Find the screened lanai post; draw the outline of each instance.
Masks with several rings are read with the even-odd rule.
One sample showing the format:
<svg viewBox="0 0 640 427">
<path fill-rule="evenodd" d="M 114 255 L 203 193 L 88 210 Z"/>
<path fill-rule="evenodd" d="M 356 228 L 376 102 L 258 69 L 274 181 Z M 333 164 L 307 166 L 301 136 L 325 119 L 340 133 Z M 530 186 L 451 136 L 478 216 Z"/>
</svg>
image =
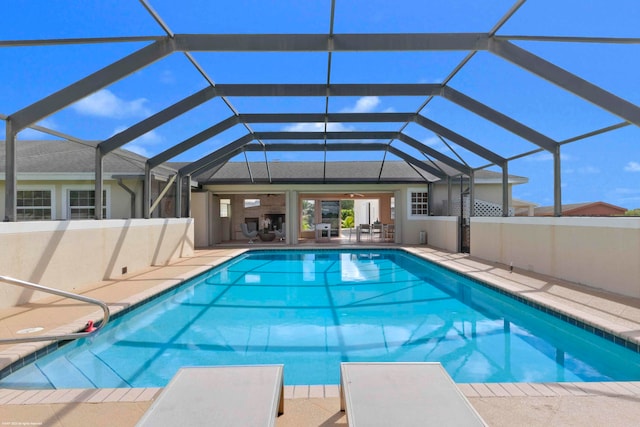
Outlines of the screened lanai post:
<svg viewBox="0 0 640 427">
<path fill-rule="evenodd" d="M 190 175 L 186 175 L 187 185 L 187 206 L 186 215 L 187 219 L 192 217 L 192 213 L 191 211 L 192 207 L 191 190 L 191 175 L 189 174 Z"/>
<path fill-rule="evenodd" d="M 505 161 L 502 167 L 502 217 L 509 217 L 509 205 L 508 176 L 508 162 Z"/>
<path fill-rule="evenodd" d="M 430 216 L 434 213 L 433 207 L 433 186 L 432 182 L 428 182 L 427 185 L 427 195 L 428 215 Z"/>
<path fill-rule="evenodd" d="M 94 203 L 95 201 L 94 207 L 95 209 L 94 216 L 97 221 L 103 219 L 103 214 L 102 210 L 103 202 L 103 155 L 99 146 L 96 147 L 95 164 L 95 177 L 94 186 L 95 190 Z"/>
<path fill-rule="evenodd" d="M 470 169 L 469 174 L 469 199 L 470 203 L 469 208 L 469 218 L 475 216 L 475 198 L 474 177 L 475 171 Z"/>
<path fill-rule="evenodd" d="M 17 132 L 12 131 L 12 122 L 10 117 L 5 120 L 6 136 L 6 141 L 5 152 L 6 156 L 5 177 L 5 222 L 12 222 L 16 221 L 17 213 L 16 198 L 17 200 L 17 163 L 16 140 Z"/>
<path fill-rule="evenodd" d="M 143 216 L 146 220 L 150 218 L 151 192 L 151 168 L 149 164 L 148 159 L 145 163 L 145 174 L 143 184 Z"/>
<path fill-rule="evenodd" d="M 558 144 L 553 154 L 554 164 L 554 216 L 558 217 L 562 216 L 562 209 L 561 186 L 561 160 L 560 145 Z"/>
<path fill-rule="evenodd" d="M 447 210 L 446 215 L 449 216 L 451 215 L 452 192 L 452 181 L 450 176 L 447 176 L 447 194 L 448 192 L 447 199 Z"/>
<path fill-rule="evenodd" d="M 177 218 L 181 218 L 182 208 L 182 194 L 183 176 L 178 173 L 177 176 L 175 186 L 176 184 L 175 197 L 175 206 L 174 204 L 175 216 Z"/>
</svg>

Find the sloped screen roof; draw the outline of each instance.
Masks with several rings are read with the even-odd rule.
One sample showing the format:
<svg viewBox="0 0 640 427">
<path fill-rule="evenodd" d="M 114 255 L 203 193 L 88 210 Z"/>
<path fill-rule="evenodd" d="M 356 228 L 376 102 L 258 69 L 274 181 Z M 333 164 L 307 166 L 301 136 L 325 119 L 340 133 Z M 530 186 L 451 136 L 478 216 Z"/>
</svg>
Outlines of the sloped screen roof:
<svg viewBox="0 0 640 427">
<path fill-rule="evenodd" d="M 531 177 L 531 186 L 516 197 L 547 203 L 558 195 L 561 177 L 567 203 L 580 196 L 608 200 L 617 205 L 640 203 L 640 190 L 627 184 L 631 175 L 640 171 L 639 137 L 640 113 L 640 84 L 636 74 L 640 48 L 636 22 L 640 22 L 640 4 L 633 0 L 600 2 L 500 0 L 479 2 L 464 0 L 438 1 L 334 0 L 301 2 L 296 0 L 212 2 L 207 0 L 144 0 L 137 2 L 95 2 L 72 6 L 64 2 L 11 2 L 4 6 L 0 54 L 1 62 L 0 112 L 7 123 L 8 137 L 26 138 L 35 124 L 75 138 L 100 141 L 101 154 L 123 147 L 148 157 L 152 168 L 169 161 L 189 162 L 181 171 L 209 178 L 221 172 L 245 181 L 277 180 L 297 166 L 280 167 L 288 161 L 309 161 L 307 176 L 330 180 L 341 172 L 334 161 L 370 161 L 361 165 L 353 177 L 394 181 L 398 172 L 379 166 L 388 161 L 404 161 L 429 180 L 486 169 Z M 589 192 L 574 193 L 575 189 L 589 179 Z M 433 167 L 435 161 L 447 166 L 447 174 Z"/>
</svg>

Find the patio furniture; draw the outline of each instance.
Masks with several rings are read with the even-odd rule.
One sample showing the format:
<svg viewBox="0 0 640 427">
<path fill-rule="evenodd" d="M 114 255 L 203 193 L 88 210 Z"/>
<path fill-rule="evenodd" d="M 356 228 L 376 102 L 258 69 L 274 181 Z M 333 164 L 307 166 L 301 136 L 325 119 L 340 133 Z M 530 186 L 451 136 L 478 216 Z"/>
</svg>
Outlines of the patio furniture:
<svg viewBox="0 0 640 427">
<path fill-rule="evenodd" d="M 274 230 L 275 236 L 277 239 L 278 237 L 280 241 L 283 241 L 286 237 L 286 225 L 283 221 L 282 225 L 282 229 L 280 230 Z"/>
<path fill-rule="evenodd" d="M 389 224 L 385 225 L 383 230 L 384 232 L 384 239 L 387 241 L 391 241 L 391 242 L 395 241 L 395 224 Z"/>
<path fill-rule="evenodd" d="M 137 426 L 151 426 L 155 427 L 170 426 L 234 426 L 274 426 L 277 415 L 284 413 L 283 378 L 283 365 L 253 365 L 245 366 L 193 367 L 180 369 L 139 421 Z"/>
<path fill-rule="evenodd" d="M 316 242 L 320 242 L 324 241 L 326 242 L 330 241 L 331 235 L 331 228 L 329 223 L 319 223 L 321 224 L 316 224 L 315 229 L 315 238 Z"/>
<path fill-rule="evenodd" d="M 361 235 L 364 234 L 368 234 L 370 239 L 371 239 L 371 228 L 370 224 L 360 224 L 358 232 L 357 239 L 358 242 L 361 241 Z"/>
<path fill-rule="evenodd" d="M 455 384 L 440 363 L 393 363 L 363 363 L 341 363 L 341 410 L 346 411 L 348 426 L 428 426 L 486 426 L 484 422 Z"/>
<path fill-rule="evenodd" d="M 380 223 L 373 223 L 371 227 L 371 237 L 373 238 L 375 234 L 379 240 L 383 237 L 383 225 Z"/>
<path fill-rule="evenodd" d="M 244 236 L 249 239 L 249 243 L 254 243 L 253 240 L 258 234 L 258 230 L 249 231 L 246 223 L 241 223 L 241 229 L 243 236 Z"/>
<path fill-rule="evenodd" d="M 258 237 L 259 237 L 261 241 L 269 242 L 274 240 L 276 237 L 276 235 L 274 231 L 269 231 L 265 232 L 263 231 L 259 231 L 258 233 Z"/>
</svg>

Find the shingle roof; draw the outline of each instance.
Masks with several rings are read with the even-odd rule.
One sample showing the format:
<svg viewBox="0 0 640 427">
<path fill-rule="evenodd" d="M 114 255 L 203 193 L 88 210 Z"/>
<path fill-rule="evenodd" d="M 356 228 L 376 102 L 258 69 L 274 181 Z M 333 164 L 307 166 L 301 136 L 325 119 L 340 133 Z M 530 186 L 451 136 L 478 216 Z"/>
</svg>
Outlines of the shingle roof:
<svg viewBox="0 0 640 427">
<path fill-rule="evenodd" d="M 563 204 L 562 209 L 563 215 L 569 214 L 570 215 L 572 211 L 582 208 L 590 206 L 598 206 L 596 205 L 605 206 L 613 209 L 620 210 L 626 210 L 626 208 L 621 207 L 609 204 L 601 201 L 595 202 L 589 202 L 570 204 Z M 543 216 L 552 215 L 554 212 L 554 206 L 544 206 L 540 207 L 535 207 L 535 216 Z"/>
<path fill-rule="evenodd" d="M 96 143 L 89 142 L 82 144 L 64 140 L 19 140 L 16 145 L 17 155 L 17 167 L 18 173 L 90 173 L 95 171 L 95 157 Z M 144 176 L 146 158 L 127 150 L 118 149 L 104 157 L 104 172 L 108 174 L 137 175 Z M 154 170 L 155 175 L 166 176 L 176 173 L 173 168 L 162 166 Z M 5 142 L 0 140 L 0 172 L 5 172 Z"/>
<path fill-rule="evenodd" d="M 254 182 L 289 183 L 343 183 L 353 183 L 392 182 L 405 183 L 435 181 L 439 179 L 430 174 L 415 168 L 403 161 L 377 161 L 327 162 L 325 167 L 325 163 L 321 162 L 270 162 L 268 171 L 265 162 L 228 162 L 218 170 L 204 172 L 193 177 L 201 184 L 234 184 Z M 494 181 L 499 184 L 503 178 L 500 173 L 484 170 L 480 170 L 475 173 L 475 179 L 479 181 Z M 510 175 L 509 181 L 515 184 L 527 182 L 527 178 Z M 455 172 L 443 164 L 436 164 L 446 173 L 452 174 Z M 184 164 L 178 163 L 170 163 L 171 167 L 179 168 Z"/>
</svg>

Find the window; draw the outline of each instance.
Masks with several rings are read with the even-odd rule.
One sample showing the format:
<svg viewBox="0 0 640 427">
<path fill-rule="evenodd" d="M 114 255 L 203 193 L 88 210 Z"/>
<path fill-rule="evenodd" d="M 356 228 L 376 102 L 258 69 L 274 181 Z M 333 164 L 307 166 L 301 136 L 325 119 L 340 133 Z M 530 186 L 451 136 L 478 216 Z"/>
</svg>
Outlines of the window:
<svg viewBox="0 0 640 427">
<path fill-rule="evenodd" d="M 260 199 L 244 199 L 244 206 L 245 208 L 258 207 L 260 206 Z"/>
<path fill-rule="evenodd" d="M 226 218 L 232 216 L 230 215 L 231 205 L 231 200 L 229 199 L 220 199 L 220 217 L 222 218 Z"/>
<path fill-rule="evenodd" d="M 306 200 L 302 200 L 302 230 L 307 231 L 315 229 L 315 200 L 304 199 Z"/>
<path fill-rule="evenodd" d="M 411 218 L 424 217 L 429 215 L 428 192 L 423 189 L 408 189 L 408 217 Z"/>
<path fill-rule="evenodd" d="M 391 197 L 390 200 L 390 218 L 393 220 L 395 220 L 395 197 Z"/>
<path fill-rule="evenodd" d="M 17 190 L 16 208 L 17 214 L 16 219 L 20 221 L 47 220 L 54 219 L 53 213 L 52 190 L 36 189 L 32 190 Z"/>
<path fill-rule="evenodd" d="M 88 219 L 95 218 L 95 190 L 68 189 L 68 219 Z M 107 191 L 103 189 L 103 218 L 107 218 Z"/>
</svg>

